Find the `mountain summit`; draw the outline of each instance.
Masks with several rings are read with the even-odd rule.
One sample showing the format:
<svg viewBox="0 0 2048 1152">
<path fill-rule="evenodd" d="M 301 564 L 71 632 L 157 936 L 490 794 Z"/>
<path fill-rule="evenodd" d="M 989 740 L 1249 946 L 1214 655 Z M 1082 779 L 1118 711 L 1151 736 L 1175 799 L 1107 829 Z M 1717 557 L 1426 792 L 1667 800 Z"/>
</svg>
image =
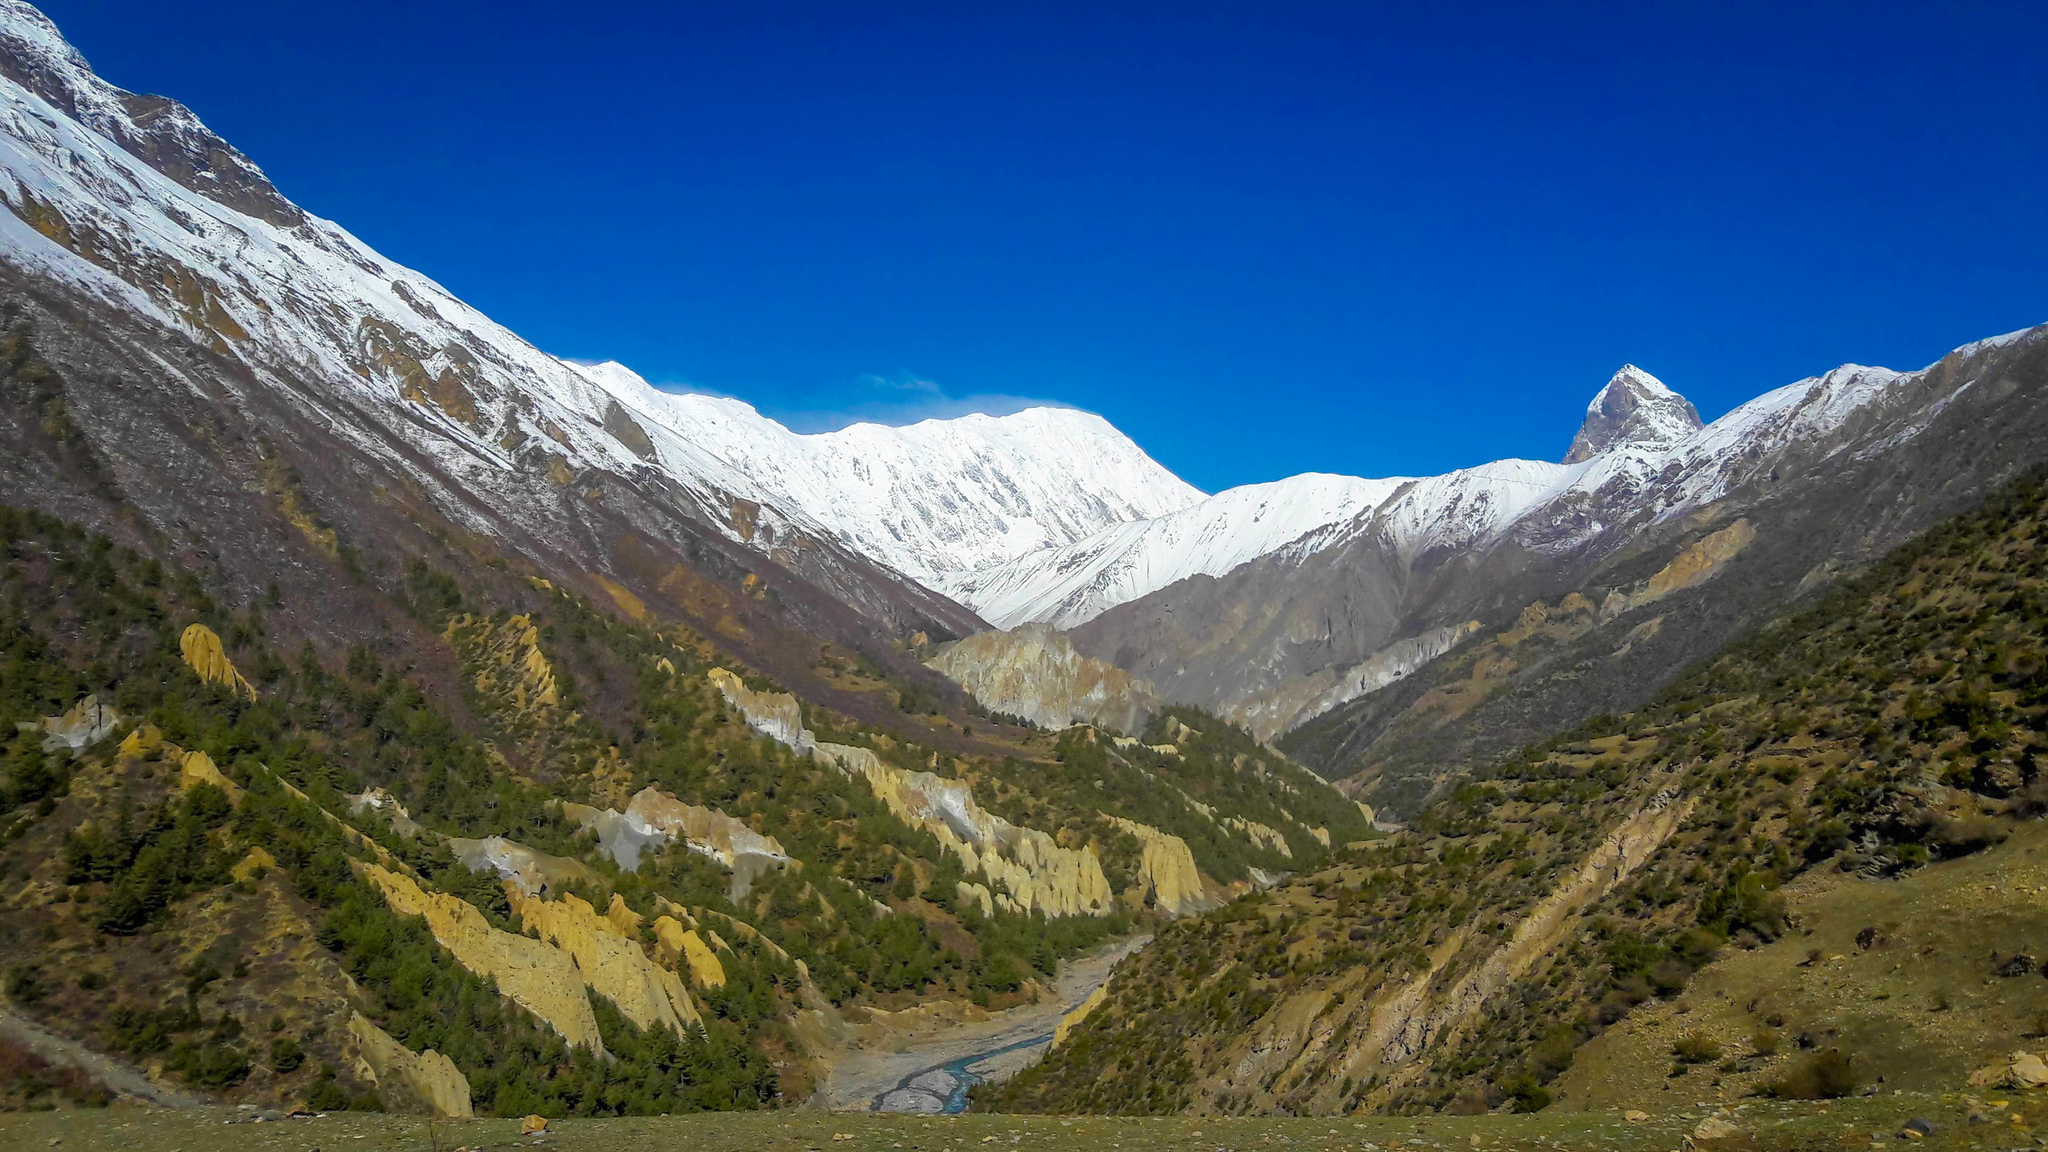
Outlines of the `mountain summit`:
<svg viewBox="0 0 2048 1152">
<path fill-rule="evenodd" d="M 1567 464 L 1580 463 L 1621 445 L 1666 448 L 1703 425 L 1695 406 L 1650 374 L 1631 364 L 1625 364 L 1590 402 L 1585 419 L 1563 462 Z"/>
</svg>

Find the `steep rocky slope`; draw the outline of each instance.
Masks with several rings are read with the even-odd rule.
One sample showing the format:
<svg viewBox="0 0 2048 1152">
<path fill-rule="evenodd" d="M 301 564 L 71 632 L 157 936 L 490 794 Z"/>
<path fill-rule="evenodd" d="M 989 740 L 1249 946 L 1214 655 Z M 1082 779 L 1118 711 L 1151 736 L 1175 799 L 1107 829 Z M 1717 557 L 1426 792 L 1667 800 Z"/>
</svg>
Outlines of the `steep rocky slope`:
<svg viewBox="0 0 2048 1152">
<path fill-rule="evenodd" d="M 1916 374 L 1850 366 L 1767 394 L 1702 429 L 1683 400 L 1637 369 L 1620 373 L 1592 402 L 1573 465 L 1512 462 L 1406 484 L 1381 503 L 1217 576 L 1194 576 L 1110 609 L 1069 630 L 1076 649 L 1152 682 L 1162 697 L 1213 709 L 1288 749 L 1392 812 L 1412 811 L 1443 780 L 1562 723 L 1641 703 L 1686 662 L 1709 652 L 1777 606 L 1814 592 L 2048 454 L 2041 413 L 2043 335 L 2038 329 L 1967 346 Z M 1572 616 L 1572 594 L 1587 604 L 1583 624 L 1553 626 L 1509 661 L 1478 640 L 1513 632 L 1527 610 Z M 1455 709 L 1435 703 L 1455 690 Z"/>
<path fill-rule="evenodd" d="M 1302 726 L 1283 739 L 1284 746 L 1377 804 L 1409 813 L 1447 781 L 1519 744 L 1541 739 L 1563 723 L 1638 706 L 1680 670 L 1786 605 L 1810 598 L 1939 519 L 1969 506 L 2014 474 L 2048 457 L 2048 330 L 2036 329 L 1959 349 L 1927 370 L 1893 378 L 1826 437 L 1786 436 L 1776 451 L 1756 455 L 1718 498 L 1631 534 L 1625 524 L 1596 533 L 1592 544 L 1563 552 L 1516 544 L 1428 575 L 1412 625 L 1481 620 L 1469 641 L 1419 672 Z M 1822 393 L 1798 406 L 1842 403 Z"/>
<path fill-rule="evenodd" d="M 959 685 L 983 707 L 994 713 L 1019 718 L 1055 730 L 1082 722 L 1129 734 L 1139 734 L 1161 703 L 1152 686 L 1107 663 L 1079 655 L 1066 636 L 1047 624 L 1027 624 L 1012 630 L 980 633 L 944 646 L 925 663 Z"/>
<path fill-rule="evenodd" d="M 1353 1110 L 1543 1108 L 1584 1045 L 1645 1051 L 1636 1034 L 1664 1035 L 1672 1077 L 1729 1078 L 1778 1095 L 1841 1095 L 1886 1073 L 1912 1088 L 1956 1083 L 2015 1049 L 2048 1003 L 2030 927 L 2038 922 L 2032 885 L 1984 868 L 1945 872 L 1929 864 L 1975 856 L 2023 828 L 2032 844 L 2048 792 L 2036 762 L 2047 743 L 2048 489 L 2033 475 L 1898 551 L 1800 613 L 1777 620 L 1680 678 L 1639 713 L 1613 716 L 1525 749 L 1418 815 L 1408 830 L 1271 891 L 1163 930 L 1046 1061 L 988 1098 L 994 1106 L 1054 1110 L 1332 1113 Z M 1953 893 L 1969 884 L 1972 926 L 1949 934 L 1883 916 L 1893 897 L 1825 901 L 1823 871 Z M 1843 973 L 1795 981 L 1813 993 L 1788 996 L 1782 965 L 1840 965 L 1839 942 L 1889 958 L 1856 967 L 1881 995 L 1927 996 L 1920 1007 L 1899 1012 L 1826 991 Z M 1658 1079 L 1637 1074 L 1618 1087 L 1608 1070 L 1564 1077 L 1563 1090 L 1611 1104 L 1617 1091 L 1660 1093 Z M 1711 973 L 1712 1008 L 1684 1025 L 1700 970 Z M 1948 1010 L 1968 984 L 1968 1015 L 1951 1021 Z"/>
</svg>

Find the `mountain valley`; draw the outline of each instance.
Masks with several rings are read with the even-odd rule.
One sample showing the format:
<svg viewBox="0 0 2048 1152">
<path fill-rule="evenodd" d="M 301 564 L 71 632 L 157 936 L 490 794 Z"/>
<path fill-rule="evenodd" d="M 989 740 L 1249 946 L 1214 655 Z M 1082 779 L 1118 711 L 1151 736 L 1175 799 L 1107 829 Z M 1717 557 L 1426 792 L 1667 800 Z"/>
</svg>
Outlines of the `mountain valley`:
<svg viewBox="0 0 2048 1152">
<path fill-rule="evenodd" d="M 485 1123 L 813 1107 L 1228 1117 L 1500 1114 L 1947 1091 L 2006 1083 L 2048 1026 L 2039 868 L 2048 462 L 2048 325 L 1970 343 L 1915 372 L 1848 364 L 1765 393 L 1712 421 L 1646 370 L 1626 364 L 1595 394 L 1560 461 L 1507 459 L 1419 478 L 1304 474 L 1203 494 L 1098 415 L 1055 407 L 800 435 L 739 400 L 658 388 L 624 365 L 554 357 L 294 202 L 180 103 L 113 87 L 24 0 L 0 0 L 0 1025 L 0 1105 L 75 1108 L 145 1098 L 283 1113 L 392 1111 Z"/>
</svg>

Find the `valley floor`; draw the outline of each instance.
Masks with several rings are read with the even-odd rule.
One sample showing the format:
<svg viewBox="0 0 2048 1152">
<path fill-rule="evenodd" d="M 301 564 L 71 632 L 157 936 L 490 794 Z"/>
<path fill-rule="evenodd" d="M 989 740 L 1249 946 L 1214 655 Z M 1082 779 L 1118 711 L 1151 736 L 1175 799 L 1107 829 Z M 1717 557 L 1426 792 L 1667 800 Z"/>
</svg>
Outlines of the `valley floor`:
<svg viewBox="0 0 2048 1152">
<path fill-rule="evenodd" d="M 1701 1150 L 1856 1150 L 1878 1147 L 1971 1150 L 2034 1148 L 2037 1131 L 2048 1139 L 2048 1093 L 2015 1094 L 1996 1114 L 1970 1122 L 1971 1105 L 1959 1094 L 1898 1094 L 1829 1102 L 1750 1102 L 1733 1108 L 1662 1113 L 1633 1122 L 1612 1111 L 1448 1117 L 1110 1119 L 975 1115 L 936 1117 L 841 1115 L 811 1111 L 553 1122 L 544 1136 L 521 1137 L 517 1119 L 436 1122 L 382 1114 L 335 1114 L 262 1123 L 233 1123 L 238 1113 L 217 1109 L 178 1112 L 129 1108 L 0 1115 L 0 1148 L 91 1152 L 441 1152 L 533 1148 L 580 1152 L 651 1152 L 686 1147 L 692 1152 L 809 1152 L 829 1148 L 857 1152 L 948 1152 L 989 1147 L 1058 1148 L 1065 1152 L 1268 1152 L 1279 1149 L 1341 1150 L 1616 1149 L 1625 1152 L 1665 1152 L 1690 1145 Z M 1734 1134 L 1695 1141 L 1692 1133 L 1710 1116 L 1724 1117 Z M 1900 1135 L 1907 1120 L 1931 1120 L 1935 1134 L 1918 1141 Z"/>
<path fill-rule="evenodd" d="M 883 1105 L 887 1111 L 937 1111 L 938 1097 L 931 1097 L 928 1109 L 914 1106 L 925 1101 L 903 1099 L 914 1093 L 898 1089 L 944 1068 L 971 1065 L 975 1075 L 1000 1080 L 1038 1058 L 1061 1018 L 1107 980 L 1116 963 L 1149 941 L 1149 936 L 1122 941 L 1093 955 L 1063 962 L 1053 992 L 1039 1003 L 993 1014 L 985 1019 L 923 1031 L 906 1031 L 877 1040 L 871 1035 L 832 1051 L 826 1056 L 827 1071 L 818 1101 L 834 1111 L 865 1111 L 875 1106 L 886 1094 L 892 1097 Z M 986 1067 L 975 1062 L 975 1056 L 992 1056 Z"/>
</svg>

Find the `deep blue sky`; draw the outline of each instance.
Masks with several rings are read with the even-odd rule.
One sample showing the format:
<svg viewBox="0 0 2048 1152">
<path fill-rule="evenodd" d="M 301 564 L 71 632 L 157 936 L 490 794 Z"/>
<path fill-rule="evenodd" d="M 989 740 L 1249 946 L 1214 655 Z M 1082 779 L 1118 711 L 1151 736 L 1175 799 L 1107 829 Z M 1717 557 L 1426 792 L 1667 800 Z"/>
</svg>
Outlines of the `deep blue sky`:
<svg viewBox="0 0 2048 1152">
<path fill-rule="evenodd" d="M 1958 343 L 2048 319 L 2048 4 L 1430 4 L 1427 15 L 1360 4 L 780 4 L 46 0 L 45 9 L 113 83 L 178 96 L 268 170 L 286 194 L 427 274 L 551 352 L 622 360 L 649 377 L 739 395 L 803 428 L 1030 396 L 1101 411 L 1172 469 L 1208 490 L 1304 470 L 1420 474 L 1509 455 L 1561 456 L 1590 394 L 1625 360 L 1658 374 L 1712 417 L 1752 395 L 1847 360 L 1916 368 Z"/>
</svg>

